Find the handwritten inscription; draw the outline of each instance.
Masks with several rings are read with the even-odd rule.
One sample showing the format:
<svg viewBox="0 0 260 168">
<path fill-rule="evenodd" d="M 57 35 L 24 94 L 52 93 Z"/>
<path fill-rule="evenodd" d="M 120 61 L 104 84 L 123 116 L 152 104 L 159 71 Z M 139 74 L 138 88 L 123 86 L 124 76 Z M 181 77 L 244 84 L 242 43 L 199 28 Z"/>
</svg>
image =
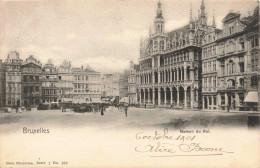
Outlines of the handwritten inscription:
<svg viewBox="0 0 260 168">
<path fill-rule="evenodd" d="M 197 154 L 202 153 L 206 155 L 221 155 L 224 153 L 234 153 L 221 148 L 223 147 L 215 146 L 212 145 L 208 146 L 204 145 L 195 138 L 199 135 L 191 134 L 185 134 L 173 135 L 168 133 L 168 129 L 164 129 L 162 133 L 157 132 L 159 131 L 154 131 L 154 133 L 150 134 L 149 133 L 141 132 L 136 133 L 136 139 L 143 143 L 140 145 L 135 147 L 135 152 L 146 153 L 163 154 L 162 157 L 166 154 L 188 153 L 193 153 Z M 208 133 L 211 131 L 207 130 L 203 130 L 199 133 Z M 188 132 L 183 130 L 181 131 L 180 129 L 180 133 L 186 133 Z M 190 132 L 197 132 L 195 131 L 187 131 Z M 185 155 L 187 156 L 191 156 L 192 155 Z M 172 156 L 176 156 L 178 155 L 174 155 Z"/>
</svg>

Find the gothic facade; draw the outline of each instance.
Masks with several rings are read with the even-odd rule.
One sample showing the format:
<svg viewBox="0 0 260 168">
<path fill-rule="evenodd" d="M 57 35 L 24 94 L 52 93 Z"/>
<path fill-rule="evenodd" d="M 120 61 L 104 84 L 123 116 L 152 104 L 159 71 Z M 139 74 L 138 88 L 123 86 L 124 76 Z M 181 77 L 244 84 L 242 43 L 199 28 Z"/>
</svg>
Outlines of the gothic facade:
<svg viewBox="0 0 260 168">
<path fill-rule="evenodd" d="M 139 61 L 140 69 L 137 73 L 136 77 L 137 83 L 137 102 L 141 105 L 165 107 L 170 106 L 178 108 L 180 107 L 185 108 L 201 108 L 202 104 L 201 97 L 201 73 L 202 69 L 201 64 L 201 50 L 202 40 L 207 28 L 207 17 L 206 17 L 204 1 L 202 0 L 199 17 L 198 19 L 192 19 L 192 10 L 190 13 L 190 18 L 188 24 L 176 30 L 169 32 L 165 32 L 164 27 L 164 20 L 161 8 L 161 3 L 159 2 L 156 16 L 154 22 L 154 31 L 150 31 L 149 37 L 145 40 L 141 40 L 140 49 L 140 56 Z"/>
</svg>

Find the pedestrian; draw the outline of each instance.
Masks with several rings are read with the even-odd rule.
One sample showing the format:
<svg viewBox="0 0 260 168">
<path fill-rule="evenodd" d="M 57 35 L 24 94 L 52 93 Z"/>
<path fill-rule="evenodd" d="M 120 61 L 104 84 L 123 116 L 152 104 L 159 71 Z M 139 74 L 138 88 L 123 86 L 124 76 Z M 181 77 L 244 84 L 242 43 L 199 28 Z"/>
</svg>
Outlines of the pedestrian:
<svg viewBox="0 0 260 168">
<path fill-rule="evenodd" d="M 103 109 L 103 105 L 101 105 L 101 115 L 104 115 Z"/>
<path fill-rule="evenodd" d="M 126 117 L 127 117 L 127 111 L 128 109 L 127 104 L 124 108 Z"/>
<path fill-rule="evenodd" d="M 145 103 L 145 107 L 146 109 L 146 105 Z"/>
<path fill-rule="evenodd" d="M 228 104 L 227 106 L 227 110 L 229 113 L 230 108 L 230 104 Z"/>
</svg>

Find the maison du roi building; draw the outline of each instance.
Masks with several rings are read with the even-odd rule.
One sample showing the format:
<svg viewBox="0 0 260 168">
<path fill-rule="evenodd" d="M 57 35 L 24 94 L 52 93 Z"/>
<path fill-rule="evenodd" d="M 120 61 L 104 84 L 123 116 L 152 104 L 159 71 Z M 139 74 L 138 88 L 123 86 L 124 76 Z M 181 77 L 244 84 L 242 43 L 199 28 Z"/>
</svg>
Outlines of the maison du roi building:
<svg viewBox="0 0 260 168">
<path fill-rule="evenodd" d="M 256 72 L 258 67 L 258 41 L 259 35 L 257 30 L 259 29 L 258 14 L 258 6 L 254 12 L 254 15 L 246 18 L 240 19 L 240 14 L 230 12 L 223 20 L 223 30 L 217 29 L 214 16 L 212 25 L 207 24 L 207 19 L 204 0 L 202 0 L 198 19 L 193 19 L 191 10 L 190 13 L 189 23 L 181 28 L 168 32 L 164 32 L 164 20 L 161 8 L 161 2 L 157 3 L 157 11 L 152 32 L 150 28 L 149 37 L 141 40 L 140 46 L 139 71 L 136 72 L 137 89 L 136 100 L 141 106 L 166 107 L 172 106 L 174 108 L 192 108 L 190 109 L 200 108 L 208 110 L 225 110 L 228 105 L 232 108 L 238 110 L 246 110 L 244 101 L 249 103 L 254 95 L 254 103 L 259 102 L 259 93 L 258 88 L 259 82 L 259 74 Z"/>
</svg>

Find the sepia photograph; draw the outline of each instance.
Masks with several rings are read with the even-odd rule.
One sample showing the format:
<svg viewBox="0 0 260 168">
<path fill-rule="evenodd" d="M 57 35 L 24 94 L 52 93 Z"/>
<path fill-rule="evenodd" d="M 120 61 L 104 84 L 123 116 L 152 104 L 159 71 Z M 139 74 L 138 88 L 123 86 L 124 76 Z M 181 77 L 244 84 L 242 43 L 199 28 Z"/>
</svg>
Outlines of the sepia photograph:
<svg viewBox="0 0 260 168">
<path fill-rule="evenodd" d="M 260 168 L 260 77 L 259 40 L 259 0 L 76 0 L 0 0 L 0 168 L 58 168 L 63 167 L 74 168 L 174 168 Z"/>
</svg>

